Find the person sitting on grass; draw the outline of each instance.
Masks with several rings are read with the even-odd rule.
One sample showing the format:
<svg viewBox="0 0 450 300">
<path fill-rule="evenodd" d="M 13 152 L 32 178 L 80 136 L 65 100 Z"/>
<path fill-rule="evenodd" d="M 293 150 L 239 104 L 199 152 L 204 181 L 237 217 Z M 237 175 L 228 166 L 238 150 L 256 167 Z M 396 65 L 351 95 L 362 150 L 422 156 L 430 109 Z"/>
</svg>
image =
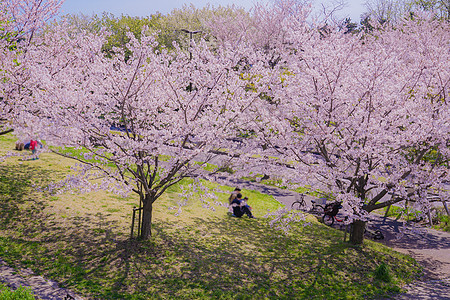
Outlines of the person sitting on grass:
<svg viewBox="0 0 450 300">
<path fill-rule="evenodd" d="M 248 197 L 244 197 L 241 203 L 241 207 L 245 207 L 243 206 L 247 207 L 251 212 L 252 208 L 248 205 L 248 203 L 249 198 Z"/>
<path fill-rule="evenodd" d="M 15 150 L 21 151 L 24 150 L 25 143 L 19 140 L 18 140 L 15 145 Z"/>
<path fill-rule="evenodd" d="M 234 191 L 230 194 L 229 199 L 229 205 L 231 205 L 232 201 L 236 198 L 237 194 L 239 194 L 241 191 L 241 189 L 237 187 L 236 187 Z"/>
<path fill-rule="evenodd" d="M 229 212 L 232 213 L 233 213 L 233 210 L 231 205 L 233 200 L 236 199 L 237 193 L 238 195 L 241 191 L 241 189 L 237 187 L 235 189 L 230 195 L 228 201 L 229 199 Z"/>
<path fill-rule="evenodd" d="M 242 194 L 238 193 L 235 199 L 233 200 L 231 204 L 233 211 L 233 216 L 241 218 L 245 213 L 249 218 L 254 218 L 250 210 L 250 208 L 242 198 Z"/>
</svg>

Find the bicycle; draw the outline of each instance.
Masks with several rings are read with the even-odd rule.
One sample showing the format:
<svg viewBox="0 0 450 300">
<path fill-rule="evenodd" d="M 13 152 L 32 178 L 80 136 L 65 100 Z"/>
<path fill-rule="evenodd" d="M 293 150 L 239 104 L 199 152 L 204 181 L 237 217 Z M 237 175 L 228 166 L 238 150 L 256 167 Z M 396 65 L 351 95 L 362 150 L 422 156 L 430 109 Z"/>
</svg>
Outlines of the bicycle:
<svg viewBox="0 0 450 300">
<path fill-rule="evenodd" d="M 322 218 L 323 223 L 326 225 L 331 226 L 333 225 L 335 221 L 339 222 L 343 222 L 348 219 L 347 218 L 346 216 L 344 219 L 339 219 L 336 217 L 339 211 L 342 207 L 341 202 L 336 201 L 336 202 L 331 203 L 326 205 L 324 209 L 324 214 Z"/>
<path fill-rule="evenodd" d="M 306 207 L 305 195 L 303 194 L 297 194 L 296 196 L 296 200 L 292 203 L 291 208 L 292 209 L 297 210 L 301 210 L 301 209 Z"/>
<path fill-rule="evenodd" d="M 325 209 L 326 199 L 327 198 L 320 198 L 317 200 L 322 200 L 318 203 L 313 199 L 311 200 L 312 206 L 307 212 L 313 214 L 317 214 L 319 215 L 323 213 Z M 302 208 L 306 208 L 307 206 L 305 199 L 305 194 L 299 194 L 296 196 L 296 200 L 292 203 L 291 208 L 292 209 L 297 210 L 301 210 Z"/>
</svg>

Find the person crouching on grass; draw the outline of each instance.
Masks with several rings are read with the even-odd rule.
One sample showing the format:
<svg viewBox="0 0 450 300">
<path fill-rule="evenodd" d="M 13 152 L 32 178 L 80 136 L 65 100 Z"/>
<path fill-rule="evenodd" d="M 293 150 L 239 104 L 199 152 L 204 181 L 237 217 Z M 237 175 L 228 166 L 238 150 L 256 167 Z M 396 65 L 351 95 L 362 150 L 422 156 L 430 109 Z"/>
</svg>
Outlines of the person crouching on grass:
<svg viewBox="0 0 450 300">
<path fill-rule="evenodd" d="M 38 140 L 32 139 L 30 142 L 30 146 L 29 148 L 32 152 L 32 160 L 36 160 L 40 158 L 38 156 L 37 149 L 38 147 L 42 148 L 42 143 Z"/>
<path fill-rule="evenodd" d="M 231 203 L 231 206 L 233 210 L 233 216 L 241 218 L 245 213 L 249 218 L 254 218 L 250 210 L 251 208 L 247 204 L 242 198 L 242 194 L 238 193 L 236 197 Z M 248 200 L 247 196 L 246 199 Z"/>
</svg>

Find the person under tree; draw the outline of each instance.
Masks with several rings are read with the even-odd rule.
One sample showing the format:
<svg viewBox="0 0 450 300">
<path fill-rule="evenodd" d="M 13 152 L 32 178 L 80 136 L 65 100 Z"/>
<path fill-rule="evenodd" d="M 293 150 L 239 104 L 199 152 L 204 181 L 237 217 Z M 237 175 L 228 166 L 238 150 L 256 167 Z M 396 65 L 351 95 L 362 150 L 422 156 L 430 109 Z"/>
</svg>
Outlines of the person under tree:
<svg viewBox="0 0 450 300">
<path fill-rule="evenodd" d="M 254 218 L 254 217 L 251 212 L 249 207 L 242 198 L 242 194 L 238 193 L 235 199 L 231 202 L 231 206 L 233 210 L 233 216 L 241 218 L 245 213 L 249 218 Z"/>
</svg>

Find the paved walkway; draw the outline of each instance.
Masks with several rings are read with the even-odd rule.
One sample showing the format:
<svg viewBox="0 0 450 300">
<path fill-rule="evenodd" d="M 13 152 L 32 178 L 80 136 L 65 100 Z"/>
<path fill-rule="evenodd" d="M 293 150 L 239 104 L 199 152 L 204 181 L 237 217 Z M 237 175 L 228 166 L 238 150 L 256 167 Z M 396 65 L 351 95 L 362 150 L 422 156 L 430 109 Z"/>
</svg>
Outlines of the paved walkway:
<svg viewBox="0 0 450 300">
<path fill-rule="evenodd" d="M 34 275 L 32 271 L 27 269 L 21 269 L 17 270 L 7 266 L 5 262 L 0 259 L 0 282 L 4 283 L 13 289 L 16 289 L 21 286 L 28 287 L 32 289 L 35 296 L 42 300 L 68 300 L 70 299 L 83 300 L 83 298 L 65 289 L 59 287 L 57 283 L 53 281 L 44 279 L 43 277 Z"/>
<path fill-rule="evenodd" d="M 419 227 L 409 226 L 404 228 L 402 223 L 389 218 L 385 219 L 380 216 L 373 216 L 371 222 L 373 228 L 378 228 L 384 233 L 385 237 L 381 242 L 399 252 L 407 254 L 415 258 L 424 269 L 424 273 L 420 281 L 415 282 L 405 287 L 407 292 L 395 298 L 401 300 L 411 299 L 450 300 L 450 233 L 435 230 L 423 227 Z M 402 232 L 405 228 L 407 230 L 397 240 L 396 235 Z"/>
</svg>

